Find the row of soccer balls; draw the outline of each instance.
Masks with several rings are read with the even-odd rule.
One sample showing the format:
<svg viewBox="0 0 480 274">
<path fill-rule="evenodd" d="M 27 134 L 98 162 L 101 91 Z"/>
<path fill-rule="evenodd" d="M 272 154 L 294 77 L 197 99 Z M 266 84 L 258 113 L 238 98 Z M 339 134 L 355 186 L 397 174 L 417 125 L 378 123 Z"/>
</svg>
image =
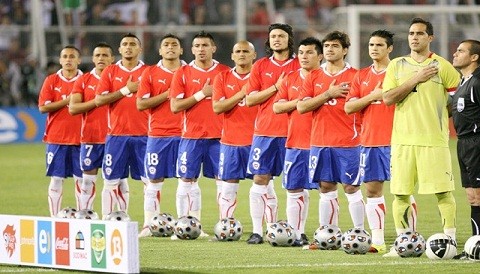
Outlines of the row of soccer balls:
<svg viewBox="0 0 480 274">
<path fill-rule="evenodd" d="M 71 207 L 66 207 L 59 211 L 56 216 L 59 218 L 82 219 L 99 220 L 99 215 L 94 210 L 88 209 L 77 210 Z M 105 217 L 105 220 L 112 221 L 127 221 L 127 222 L 131 220 L 128 214 L 123 211 L 113 211 Z"/>
<path fill-rule="evenodd" d="M 400 257 L 420 257 L 424 252 L 429 259 L 452 259 L 457 253 L 457 243 L 449 236 L 442 233 L 438 233 L 431 236 L 426 240 L 417 232 L 413 232 L 409 231 L 398 236 L 394 243 L 394 247 Z M 371 244 L 371 237 L 368 232 L 361 228 L 354 228 L 350 229 L 343 234 L 337 226 L 327 225 L 318 228 L 314 234 L 315 243 L 319 249 L 326 250 L 331 250 L 342 249 L 349 254 L 364 254 L 369 251 Z M 201 223 L 195 217 L 189 216 L 185 216 L 175 220 L 171 214 L 166 213 L 162 213 L 153 217 L 149 226 L 153 236 L 162 237 L 167 237 L 174 234 L 180 239 L 194 239 L 198 238 L 202 230 Z M 266 237 L 267 242 L 274 246 L 292 246 L 295 239 L 295 230 L 285 221 L 281 221 L 267 225 Z M 214 232 L 218 241 L 236 241 L 240 239 L 243 233 L 243 228 L 240 222 L 233 218 L 221 219 L 214 227 Z M 480 260 L 480 235 L 476 235 L 468 239 L 463 249 L 470 260 Z"/>
</svg>

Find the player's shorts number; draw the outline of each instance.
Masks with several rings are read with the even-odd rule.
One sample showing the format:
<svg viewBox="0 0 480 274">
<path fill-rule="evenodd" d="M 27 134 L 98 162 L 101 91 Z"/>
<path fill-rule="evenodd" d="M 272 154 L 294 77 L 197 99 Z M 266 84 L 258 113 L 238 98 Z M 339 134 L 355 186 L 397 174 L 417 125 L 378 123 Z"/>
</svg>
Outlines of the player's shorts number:
<svg viewBox="0 0 480 274">
<path fill-rule="evenodd" d="M 253 153 L 253 157 L 252 155 L 253 160 L 258 161 L 260 159 L 260 155 L 262 151 L 261 150 L 260 148 L 254 148 Z"/>
<path fill-rule="evenodd" d="M 309 166 L 310 169 L 315 169 L 317 165 L 318 159 L 318 157 L 316 156 L 311 156 Z"/>
<path fill-rule="evenodd" d="M 106 153 L 104 162 L 106 166 L 111 166 L 112 164 L 112 156 L 111 154 L 107 154 Z"/>
<path fill-rule="evenodd" d="M 292 162 L 290 161 L 285 161 L 284 166 L 284 174 L 287 175 L 292 165 Z"/>
<path fill-rule="evenodd" d="M 86 158 L 89 158 L 91 153 L 93 149 L 93 145 L 85 145 L 85 148 L 87 152 L 86 154 Z"/>
<path fill-rule="evenodd" d="M 50 164 L 51 164 L 53 160 L 54 154 L 53 152 L 48 152 L 47 155 L 47 163 Z"/>
<path fill-rule="evenodd" d="M 186 165 L 187 163 L 187 152 L 183 152 L 180 158 L 180 159 L 182 165 Z"/>
<path fill-rule="evenodd" d="M 154 166 L 158 165 L 159 161 L 158 158 L 158 154 L 156 153 L 147 153 L 147 165 L 151 166 L 152 165 L 156 165 Z"/>
</svg>

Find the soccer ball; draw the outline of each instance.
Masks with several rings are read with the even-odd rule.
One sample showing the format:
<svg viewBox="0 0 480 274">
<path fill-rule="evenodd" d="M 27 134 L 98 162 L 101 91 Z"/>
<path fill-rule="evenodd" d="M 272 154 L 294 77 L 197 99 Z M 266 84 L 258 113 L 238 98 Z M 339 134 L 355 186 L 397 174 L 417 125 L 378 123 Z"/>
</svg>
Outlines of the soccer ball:
<svg viewBox="0 0 480 274">
<path fill-rule="evenodd" d="M 426 245 L 424 238 L 418 232 L 408 231 L 407 232 L 400 234 L 396 239 L 394 243 L 394 247 L 400 257 L 418 257 L 422 255 L 425 251 Z"/>
<path fill-rule="evenodd" d="M 369 233 L 362 228 L 352 228 L 345 232 L 342 237 L 341 245 L 344 251 L 348 254 L 365 254 L 369 251 L 371 244 L 371 237 Z"/>
<path fill-rule="evenodd" d="M 201 235 L 202 227 L 200 221 L 196 218 L 192 216 L 183 216 L 177 220 L 174 230 L 175 235 L 180 239 L 192 240 L 197 238 Z"/>
<path fill-rule="evenodd" d="M 464 246 L 464 250 L 467 256 L 470 260 L 479 261 L 480 259 L 480 235 L 474 235 L 467 240 Z"/>
<path fill-rule="evenodd" d="M 78 211 L 74 208 L 70 207 L 66 207 L 62 209 L 57 213 L 56 217 L 61 218 L 65 218 L 74 219 L 75 217 L 75 213 Z"/>
<path fill-rule="evenodd" d="M 234 218 L 226 218 L 222 219 L 215 225 L 214 230 L 215 235 L 218 241 L 238 241 L 242 235 L 243 232 L 243 228 L 240 222 Z"/>
<path fill-rule="evenodd" d="M 122 211 L 114 211 L 112 212 L 106 216 L 105 220 L 112 221 L 123 221 L 128 222 L 131 220 L 129 216 L 126 212 Z"/>
<path fill-rule="evenodd" d="M 456 241 L 449 236 L 443 233 L 438 233 L 429 237 L 426 242 L 426 248 L 425 252 L 426 256 L 430 259 L 452 259 L 457 253 L 457 245 Z"/>
<path fill-rule="evenodd" d="M 321 226 L 315 231 L 314 236 L 314 238 L 317 244 L 319 249 L 324 250 L 336 250 L 340 248 L 341 246 L 342 233 L 341 231 L 337 226 L 333 225 L 323 225 L 325 226 Z"/>
<path fill-rule="evenodd" d="M 285 221 L 278 221 L 267 226 L 266 239 L 273 247 L 280 246 L 291 246 L 294 242 L 296 237 L 294 228 L 289 224 Z"/>
<path fill-rule="evenodd" d="M 158 214 L 153 217 L 150 222 L 148 226 L 153 236 L 158 237 L 168 237 L 172 235 L 173 235 L 174 231 L 175 221 L 168 213 L 161 213 L 163 214 Z"/>
<path fill-rule="evenodd" d="M 99 215 L 93 210 L 89 209 L 84 209 L 77 211 L 75 214 L 75 218 L 78 219 L 84 219 L 97 220 L 99 219 Z"/>
</svg>

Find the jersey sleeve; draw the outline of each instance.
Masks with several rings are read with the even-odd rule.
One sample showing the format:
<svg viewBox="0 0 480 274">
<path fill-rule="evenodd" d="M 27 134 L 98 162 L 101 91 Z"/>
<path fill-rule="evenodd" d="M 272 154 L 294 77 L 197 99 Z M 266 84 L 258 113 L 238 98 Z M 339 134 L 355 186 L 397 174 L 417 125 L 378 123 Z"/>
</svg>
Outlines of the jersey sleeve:
<svg viewBox="0 0 480 274">
<path fill-rule="evenodd" d="M 284 80 L 278 89 L 277 93 L 275 97 L 274 102 L 284 101 L 288 101 L 288 88 L 290 80 L 290 78 L 288 78 Z"/>
<path fill-rule="evenodd" d="M 75 82 L 72 89 L 71 94 L 79 94 L 83 95 L 84 93 L 86 77 L 87 74 L 83 74 L 85 75 L 80 76 Z"/>
<path fill-rule="evenodd" d="M 52 83 L 54 78 L 50 74 L 45 80 L 40 91 L 39 96 L 38 106 L 43 106 L 54 101 L 55 99 L 54 94 L 52 89 L 53 83 Z"/>
<path fill-rule="evenodd" d="M 138 97 L 136 98 L 150 98 L 151 96 L 152 79 L 151 74 L 151 67 L 147 67 L 142 73 L 140 82 L 136 96 Z"/>
<path fill-rule="evenodd" d="M 301 101 L 308 99 L 313 98 L 314 92 L 313 83 L 312 72 L 306 76 L 304 81 L 302 85 L 301 91 L 300 91 L 298 99 Z"/>
<path fill-rule="evenodd" d="M 185 87 L 183 80 L 184 74 L 184 67 L 182 67 L 174 73 L 174 75 L 172 79 L 170 90 L 170 95 L 169 93 L 170 98 L 184 98 L 185 94 L 184 86 Z"/>
<path fill-rule="evenodd" d="M 346 101 L 347 103 L 350 99 L 355 98 L 360 98 L 361 96 L 360 90 L 361 86 L 360 79 L 361 78 L 360 74 L 360 70 L 358 71 L 357 71 L 352 81 L 352 84 L 349 93 L 347 94 Z"/>
<path fill-rule="evenodd" d="M 396 79 L 395 80 L 395 75 L 397 59 L 395 59 L 388 64 L 383 82 L 383 93 L 390 91 L 392 89 L 397 87 L 398 85 L 398 83 Z"/>
<path fill-rule="evenodd" d="M 440 76 L 443 82 L 447 92 L 452 96 L 455 92 L 459 83 L 461 78 L 459 72 L 447 61 L 442 58 L 442 66 L 440 72 Z"/>
<path fill-rule="evenodd" d="M 109 65 L 102 73 L 100 79 L 97 85 L 96 92 L 97 95 L 106 94 L 113 92 L 114 92 L 112 89 L 111 79 L 112 69 L 114 65 Z"/>
<path fill-rule="evenodd" d="M 225 91 L 224 93 L 225 78 L 225 74 L 223 71 L 215 76 L 213 83 L 213 91 L 212 100 L 217 101 L 219 101 L 226 98 Z"/>
<path fill-rule="evenodd" d="M 261 89 L 261 83 L 259 65 L 261 63 L 257 62 L 252 66 L 252 67 L 247 88 L 247 90 L 246 94 L 248 95 L 252 93 L 253 92 L 259 92 Z"/>
</svg>

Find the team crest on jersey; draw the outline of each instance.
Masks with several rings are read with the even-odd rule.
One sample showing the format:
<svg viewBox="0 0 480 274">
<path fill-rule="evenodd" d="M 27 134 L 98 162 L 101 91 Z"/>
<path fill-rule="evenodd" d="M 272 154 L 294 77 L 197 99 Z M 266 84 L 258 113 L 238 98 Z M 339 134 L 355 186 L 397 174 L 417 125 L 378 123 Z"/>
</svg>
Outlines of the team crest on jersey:
<svg viewBox="0 0 480 274">
<path fill-rule="evenodd" d="M 182 165 L 180 166 L 180 170 L 182 173 L 186 173 L 187 169 L 188 168 L 184 165 Z"/>
<path fill-rule="evenodd" d="M 457 110 L 458 112 L 462 112 L 464 110 L 465 104 L 464 98 L 459 98 L 457 102 Z"/>
<path fill-rule="evenodd" d="M 84 165 L 89 166 L 91 165 L 91 159 L 89 158 L 85 158 L 84 161 Z"/>
<path fill-rule="evenodd" d="M 148 169 L 150 174 L 155 174 L 156 172 L 156 168 L 154 167 L 149 167 Z"/>
<path fill-rule="evenodd" d="M 15 234 L 16 230 L 15 230 L 13 225 L 7 225 L 4 230 L 3 233 L 4 240 L 7 253 L 9 256 L 10 257 L 12 256 L 15 250 L 16 244 L 16 239 Z"/>
<path fill-rule="evenodd" d="M 260 166 L 259 162 L 256 162 L 256 161 L 252 163 L 252 167 L 256 170 L 257 170 L 261 167 Z"/>
</svg>

